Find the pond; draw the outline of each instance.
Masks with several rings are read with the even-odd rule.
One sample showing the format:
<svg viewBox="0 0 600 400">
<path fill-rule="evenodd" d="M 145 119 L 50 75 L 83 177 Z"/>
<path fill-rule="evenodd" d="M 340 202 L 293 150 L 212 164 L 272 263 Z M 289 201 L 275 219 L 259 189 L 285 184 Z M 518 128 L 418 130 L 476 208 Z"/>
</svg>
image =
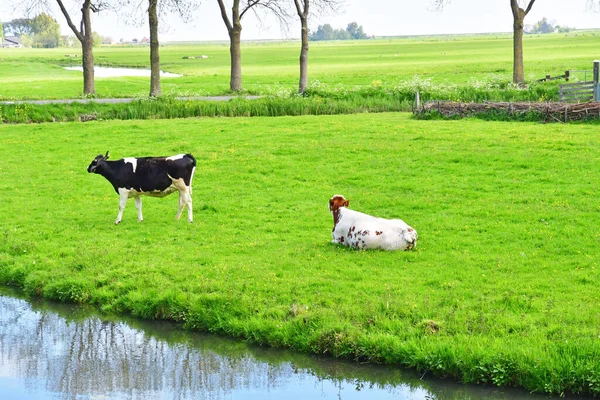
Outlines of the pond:
<svg viewBox="0 0 600 400">
<path fill-rule="evenodd" d="M 115 77 L 133 76 L 142 77 L 150 77 L 150 69 L 126 68 L 122 68 L 102 67 L 94 66 L 94 78 Z M 165 72 L 161 70 L 159 75 L 162 77 L 181 77 L 182 75 L 173 73 Z M 83 66 L 74 66 L 72 67 L 64 67 L 64 69 L 74 71 L 78 71 L 83 72 Z"/>
<path fill-rule="evenodd" d="M 19 293 L 8 288 L 0 288 L 0 398 L 14 400 L 35 399 L 325 399 L 345 400 L 350 399 L 522 399 L 541 398 L 518 390 L 467 385 L 425 377 L 397 368 L 362 364 L 249 345 L 245 343 L 182 330 L 176 324 L 151 322 L 104 316 L 89 308 L 21 298 Z"/>
</svg>

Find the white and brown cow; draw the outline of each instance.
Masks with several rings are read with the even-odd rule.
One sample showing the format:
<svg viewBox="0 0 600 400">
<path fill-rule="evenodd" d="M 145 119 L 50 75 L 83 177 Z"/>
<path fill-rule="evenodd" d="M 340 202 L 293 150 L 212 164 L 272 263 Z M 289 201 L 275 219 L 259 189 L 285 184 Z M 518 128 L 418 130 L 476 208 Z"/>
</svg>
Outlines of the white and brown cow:
<svg viewBox="0 0 600 400">
<path fill-rule="evenodd" d="M 399 219 L 394 219 L 390 220 L 369 215 L 349 209 L 349 200 L 345 199 L 343 195 L 334 195 L 329 201 L 329 208 L 334 220 L 334 226 L 332 230 L 332 243 L 341 244 L 355 248 L 362 249 L 403 250 L 414 249 L 416 246 L 418 237 L 417 232 L 403 221 Z"/>
<path fill-rule="evenodd" d="M 167 157 L 153 157 L 125 158 L 115 161 L 107 161 L 109 157 L 109 151 L 104 155 L 98 155 L 87 168 L 88 172 L 102 175 L 112 184 L 115 190 L 120 197 L 119 210 L 115 224 L 121 222 L 127 199 L 133 197 L 138 213 L 138 221 L 143 221 L 141 195 L 157 197 L 164 197 L 176 191 L 179 191 L 179 208 L 175 219 L 180 218 L 184 207 L 187 207 L 188 221 L 193 222 L 192 205 L 192 181 L 196 165 L 196 159 L 190 154 L 183 154 Z"/>
</svg>

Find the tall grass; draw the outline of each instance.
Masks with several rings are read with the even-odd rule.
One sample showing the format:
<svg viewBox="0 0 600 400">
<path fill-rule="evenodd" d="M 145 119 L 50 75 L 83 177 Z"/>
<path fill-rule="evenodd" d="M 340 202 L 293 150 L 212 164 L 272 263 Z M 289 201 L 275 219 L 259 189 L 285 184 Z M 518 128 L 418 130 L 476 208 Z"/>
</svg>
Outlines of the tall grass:
<svg viewBox="0 0 600 400">
<path fill-rule="evenodd" d="M 522 88 L 509 84 L 501 77 L 467 86 L 435 84 L 429 79 L 423 79 L 417 76 L 408 81 L 403 81 L 394 86 L 386 86 L 377 80 L 367 87 L 328 86 L 319 82 L 312 83 L 305 94 L 300 96 L 293 91 L 269 88 L 265 88 L 260 99 L 247 100 L 239 98 L 228 101 L 185 100 L 169 95 L 157 99 L 141 98 L 130 103 L 105 104 L 93 102 L 86 104 L 79 103 L 42 105 L 25 103 L 0 105 L 0 121 L 7 123 L 54 122 L 123 119 L 164 119 L 198 117 L 281 116 L 348 114 L 352 113 L 371 112 L 411 111 L 418 91 L 422 100 L 441 99 L 478 102 L 483 100 L 496 101 L 543 101 L 557 97 L 557 85 L 553 83 L 538 83 Z"/>
</svg>

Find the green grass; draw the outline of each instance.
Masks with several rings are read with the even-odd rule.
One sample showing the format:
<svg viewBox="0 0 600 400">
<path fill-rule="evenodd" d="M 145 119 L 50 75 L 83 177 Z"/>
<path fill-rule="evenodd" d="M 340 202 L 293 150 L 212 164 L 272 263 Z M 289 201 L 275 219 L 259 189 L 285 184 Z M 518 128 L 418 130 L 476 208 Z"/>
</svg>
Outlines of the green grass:
<svg viewBox="0 0 600 400">
<path fill-rule="evenodd" d="M 417 121 L 404 114 L 386 113 L 341 116 L 127 121 L 0 126 L 0 282 L 24 288 L 27 293 L 65 301 L 92 303 L 104 310 L 181 322 L 187 327 L 295 350 L 400 365 L 463 381 L 523 387 L 531 391 L 600 393 L 600 324 L 598 291 L 600 210 L 597 200 L 600 143 L 595 126 L 476 121 Z M 85 170 L 95 155 L 110 149 L 113 158 L 193 152 L 199 162 L 194 181 L 195 222 L 174 221 L 177 198 L 144 198 L 144 223 L 137 223 L 134 204 L 128 204 L 122 224 L 115 226 L 118 198 L 106 180 Z M 327 199 L 336 192 L 346 195 L 354 209 L 383 217 L 402 218 L 419 232 L 418 248 L 412 252 L 355 251 L 330 244 L 332 219 L 327 210 Z"/>
<path fill-rule="evenodd" d="M 309 78 L 311 83 L 335 91 L 380 85 L 389 90 L 418 81 L 441 88 L 442 93 L 450 87 L 453 99 L 464 96 L 452 89 L 455 85 L 461 90 L 482 90 L 497 83 L 505 85 L 512 80 L 512 41 L 510 35 L 486 35 L 482 36 L 449 36 L 338 42 L 315 42 L 310 44 L 309 59 Z M 60 66 L 81 64 L 80 48 L 56 49 L 0 49 L 0 100 L 77 98 L 82 94 L 82 73 L 62 70 Z M 173 95 L 210 95 L 227 93 L 229 86 L 229 51 L 227 43 L 214 44 L 168 45 L 160 48 L 162 70 L 183 74 L 183 78 L 162 78 L 163 93 Z M 527 80 L 532 82 L 549 74 L 553 76 L 562 74 L 566 70 L 591 70 L 600 40 L 595 31 L 555 35 L 526 36 L 524 40 L 525 71 Z M 298 82 L 299 41 L 277 43 L 244 43 L 242 50 L 243 88 L 251 93 L 268 94 L 297 90 Z M 108 66 L 149 67 L 148 47 L 131 47 L 109 46 L 94 49 L 96 64 Z M 136 77 L 124 78 L 96 78 L 96 89 L 98 97 L 127 97 L 148 96 L 150 79 Z M 556 94 L 555 82 L 540 93 L 532 100 L 549 100 Z M 183 59 L 191 55 L 207 55 L 208 59 Z"/>
</svg>

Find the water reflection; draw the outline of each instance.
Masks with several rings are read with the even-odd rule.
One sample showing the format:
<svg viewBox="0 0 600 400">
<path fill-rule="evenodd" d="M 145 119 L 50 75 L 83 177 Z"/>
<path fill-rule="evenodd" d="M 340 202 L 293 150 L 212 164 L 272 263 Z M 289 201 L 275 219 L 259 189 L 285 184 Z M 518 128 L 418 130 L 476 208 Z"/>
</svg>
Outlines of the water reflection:
<svg viewBox="0 0 600 400">
<path fill-rule="evenodd" d="M 0 397 L 14 399 L 216 399 L 442 399 L 510 399 L 530 397 L 522 392 L 468 386 L 439 381 L 424 381 L 417 375 L 394 368 L 361 365 L 271 349 L 253 347 L 244 343 L 183 331 L 169 323 L 147 323 L 136 320 L 113 320 L 98 316 L 83 308 L 33 300 L 28 302 L 17 297 L 15 292 L 0 289 Z"/>
<path fill-rule="evenodd" d="M 138 77 L 150 77 L 151 73 L 149 69 L 132 68 L 104 67 L 94 66 L 94 75 L 96 78 L 115 77 L 133 76 Z M 172 73 L 167 72 L 160 70 L 160 77 L 180 77 L 183 75 Z M 83 72 L 83 66 L 74 66 L 72 67 L 62 67 L 67 70 Z"/>
</svg>

